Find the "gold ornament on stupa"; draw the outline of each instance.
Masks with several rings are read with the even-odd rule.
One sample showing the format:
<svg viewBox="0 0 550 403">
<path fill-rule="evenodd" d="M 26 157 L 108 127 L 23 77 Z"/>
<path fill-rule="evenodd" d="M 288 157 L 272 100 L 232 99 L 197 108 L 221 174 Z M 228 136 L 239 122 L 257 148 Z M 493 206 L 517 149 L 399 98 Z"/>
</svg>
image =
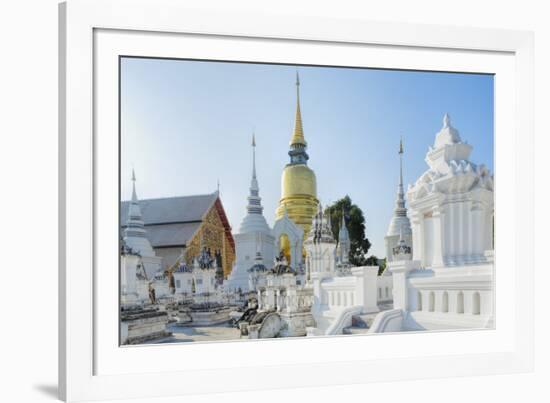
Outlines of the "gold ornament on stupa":
<svg viewBox="0 0 550 403">
<path fill-rule="evenodd" d="M 286 213 L 293 222 L 304 229 L 304 238 L 308 234 L 311 227 L 312 219 L 316 213 L 318 204 L 315 172 L 306 165 L 309 157 L 306 151 L 307 145 L 304 135 L 300 106 L 300 83 L 298 73 L 296 74 L 296 83 L 297 99 L 294 130 L 290 142 L 290 149 L 288 153 L 290 157 L 290 161 L 284 168 L 281 179 L 281 196 L 278 208 L 276 210 L 276 219 L 282 218 Z M 288 260 L 290 256 L 290 246 L 287 239 L 281 239 L 281 247 Z"/>
</svg>

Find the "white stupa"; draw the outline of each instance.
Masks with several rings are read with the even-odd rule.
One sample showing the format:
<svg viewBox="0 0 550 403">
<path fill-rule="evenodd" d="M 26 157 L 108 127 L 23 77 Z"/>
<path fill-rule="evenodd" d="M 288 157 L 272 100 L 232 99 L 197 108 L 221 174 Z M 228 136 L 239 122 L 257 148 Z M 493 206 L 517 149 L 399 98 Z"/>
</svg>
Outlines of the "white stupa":
<svg viewBox="0 0 550 403">
<path fill-rule="evenodd" d="M 140 256 L 148 279 L 153 279 L 157 273 L 161 268 L 162 257 L 157 256 L 147 236 L 147 232 L 145 228 L 139 202 L 136 191 L 136 178 L 134 170 L 132 170 L 132 180 L 133 184 L 132 193 L 132 197 L 128 209 L 128 214 L 124 231 L 123 241 L 133 252 Z"/>
<path fill-rule="evenodd" d="M 338 263 L 341 265 L 349 265 L 349 255 L 351 247 L 351 242 L 348 230 L 346 226 L 345 219 L 345 214 L 342 208 L 342 219 L 338 235 L 338 243 L 336 251 Z"/>
<path fill-rule="evenodd" d="M 493 176 L 486 166 L 476 164 L 469 159 L 474 147 L 462 141 L 458 131 L 451 124 L 450 116 L 446 114 L 443 119 L 443 126 L 436 135 L 433 147 L 429 148 L 425 158 L 428 168 L 407 191 L 412 231 L 412 245 L 402 238 L 393 250 L 393 259 L 387 263 L 393 280 L 393 310 L 383 312 L 376 317 L 369 330 L 374 332 L 492 328 L 494 324 L 494 269 L 493 228 L 494 206 Z"/>
<path fill-rule="evenodd" d="M 470 144 L 462 141 L 457 130 L 452 126 L 449 114 L 444 115 L 443 126 L 436 136 L 434 147 L 430 147 L 425 159 L 429 168 L 408 191 L 407 195 L 410 204 L 413 233 L 413 259 L 421 261 L 424 267 L 459 266 L 464 264 L 481 263 L 486 261 L 485 252 L 493 249 L 492 240 L 492 224 L 494 207 L 493 178 L 487 166 L 474 164 L 469 158 L 473 148 Z"/>
<path fill-rule="evenodd" d="M 407 215 L 407 210 L 405 206 L 405 197 L 403 183 L 403 164 L 402 157 L 404 152 L 402 139 L 401 139 L 399 150 L 400 163 L 399 180 L 393 215 L 389 224 L 385 239 L 384 237 L 385 243 L 386 257 L 388 262 L 393 261 L 393 248 L 397 246 L 401 237 L 410 246 L 412 242 L 412 233 L 410 221 Z"/>
<path fill-rule="evenodd" d="M 239 233 L 234 235 L 236 250 L 236 259 L 232 271 L 224 285 L 226 290 L 235 290 L 248 291 L 249 286 L 248 271 L 255 263 L 255 258 L 259 252 L 264 262 L 269 266 L 274 261 L 275 239 L 269 226 L 263 214 L 263 208 L 259 194 L 259 187 L 256 172 L 255 148 L 256 146 L 255 137 L 253 134 L 252 143 L 252 176 L 249 195 L 247 199 L 248 203 L 246 208 L 247 214 L 244 218 L 239 229 Z"/>
</svg>

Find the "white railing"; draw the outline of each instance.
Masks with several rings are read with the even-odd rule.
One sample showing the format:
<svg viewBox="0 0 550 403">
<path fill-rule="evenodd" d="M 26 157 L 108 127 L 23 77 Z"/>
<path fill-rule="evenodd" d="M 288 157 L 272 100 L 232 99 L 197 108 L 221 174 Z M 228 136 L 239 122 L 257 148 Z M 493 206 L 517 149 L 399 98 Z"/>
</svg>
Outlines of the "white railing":
<svg viewBox="0 0 550 403">
<path fill-rule="evenodd" d="M 347 327 L 351 326 L 352 321 L 352 317 L 361 313 L 363 308 L 362 306 L 353 306 L 346 308 L 342 309 L 332 323 L 325 332 L 325 335 L 338 335 L 343 333 L 343 329 Z"/>
<path fill-rule="evenodd" d="M 400 309 L 394 309 L 386 311 L 380 312 L 375 318 L 369 329 L 368 333 L 375 333 L 394 332 L 403 330 L 403 311 Z"/>
</svg>

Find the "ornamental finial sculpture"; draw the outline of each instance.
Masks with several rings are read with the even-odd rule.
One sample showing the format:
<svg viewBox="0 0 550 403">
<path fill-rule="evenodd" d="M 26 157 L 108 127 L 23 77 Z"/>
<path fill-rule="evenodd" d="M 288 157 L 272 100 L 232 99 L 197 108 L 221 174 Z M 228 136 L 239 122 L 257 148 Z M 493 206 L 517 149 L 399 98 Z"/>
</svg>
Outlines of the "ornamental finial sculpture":
<svg viewBox="0 0 550 403">
<path fill-rule="evenodd" d="M 445 113 L 443 120 L 443 128 L 447 128 L 450 127 L 451 123 L 450 115 L 447 113 Z"/>
</svg>

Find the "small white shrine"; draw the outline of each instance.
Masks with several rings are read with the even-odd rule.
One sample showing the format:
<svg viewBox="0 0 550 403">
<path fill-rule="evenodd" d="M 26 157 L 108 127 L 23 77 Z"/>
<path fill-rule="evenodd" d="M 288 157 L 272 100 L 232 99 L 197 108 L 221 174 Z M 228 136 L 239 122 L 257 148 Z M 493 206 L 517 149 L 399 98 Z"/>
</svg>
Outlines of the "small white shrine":
<svg viewBox="0 0 550 403">
<path fill-rule="evenodd" d="M 307 253 L 306 264 L 306 275 L 308 279 L 308 285 L 313 288 L 313 296 L 312 313 L 317 325 L 308 329 L 308 336 L 342 334 L 346 328 L 351 327 L 353 318 L 358 315 L 378 312 L 378 266 L 351 267 L 350 272 L 343 273 L 337 269 L 336 243 L 331 230 L 330 216 L 324 214 L 321 204 L 319 203 L 318 211 L 313 220 L 311 230 L 304 244 Z"/>
<path fill-rule="evenodd" d="M 446 114 L 443 120 L 443 127 L 436 135 L 434 146 L 429 148 L 426 158 L 429 168 L 407 191 L 412 222 L 412 246 L 402 236 L 392 252 L 388 267 L 393 277 L 394 310 L 380 313 L 371 327 L 372 332 L 469 328 L 491 328 L 494 320 L 493 303 L 494 277 L 493 250 L 493 222 L 494 210 L 493 177 L 485 165 L 477 165 L 469 160 L 473 147 L 462 141 L 458 131 L 451 124 L 450 117 Z"/>
<path fill-rule="evenodd" d="M 216 259 L 207 248 L 203 246 L 199 255 L 193 261 L 192 266 L 185 265 L 185 259 L 181 258 L 178 267 L 173 274 L 174 278 L 176 296 L 185 298 L 186 297 L 193 297 L 195 301 L 199 302 L 203 299 L 206 299 L 216 293 L 216 273 L 218 268 Z"/>
<path fill-rule="evenodd" d="M 408 195 L 413 225 L 413 260 L 420 260 L 422 267 L 432 267 L 451 266 L 487 262 L 485 252 L 493 249 L 493 217 L 494 213 L 493 178 L 485 165 L 477 165 L 469 160 L 473 147 L 462 141 L 457 130 L 451 126 L 450 118 L 447 113 L 443 120 L 443 127 L 436 136 L 434 147 L 429 149 L 426 158 L 429 168 L 408 191 Z"/>
</svg>

